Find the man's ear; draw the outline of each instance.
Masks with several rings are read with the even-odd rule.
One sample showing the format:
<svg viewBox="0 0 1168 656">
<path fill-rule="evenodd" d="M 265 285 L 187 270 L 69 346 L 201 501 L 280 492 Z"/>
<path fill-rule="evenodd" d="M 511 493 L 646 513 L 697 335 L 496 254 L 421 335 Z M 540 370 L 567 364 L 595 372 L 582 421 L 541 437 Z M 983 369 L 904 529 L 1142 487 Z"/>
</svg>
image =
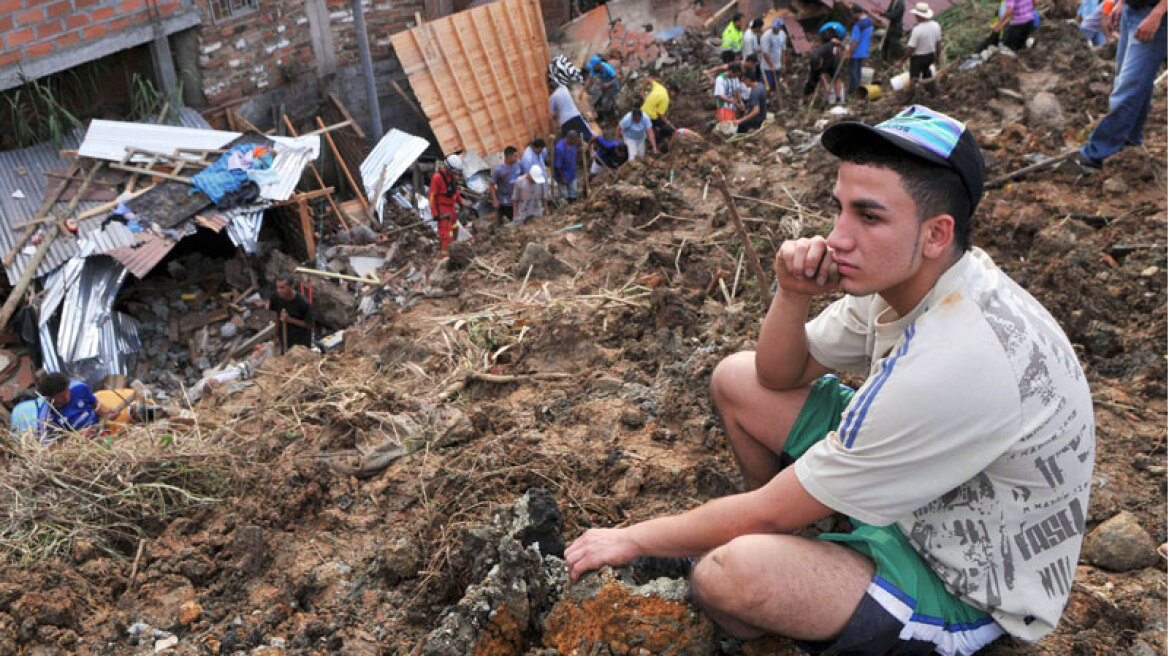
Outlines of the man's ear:
<svg viewBox="0 0 1168 656">
<path fill-rule="evenodd" d="M 954 242 L 955 219 L 949 214 L 939 214 L 923 221 L 921 242 L 922 250 L 922 256 L 927 259 L 938 259 L 944 256 Z"/>
</svg>

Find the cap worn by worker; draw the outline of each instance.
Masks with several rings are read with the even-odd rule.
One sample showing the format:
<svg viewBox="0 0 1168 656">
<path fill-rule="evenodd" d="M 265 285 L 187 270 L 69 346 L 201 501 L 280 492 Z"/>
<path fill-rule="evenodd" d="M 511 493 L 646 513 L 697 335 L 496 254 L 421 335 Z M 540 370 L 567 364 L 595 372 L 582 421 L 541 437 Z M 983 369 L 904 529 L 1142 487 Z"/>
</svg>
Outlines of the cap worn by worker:
<svg viewBox="0 0 1168 656">
<path fill-rule="evenodd" d="M 602 58 L 598 55 L 594 55 L 590 57 L 586 64 L 587 68 L 593 68 L 598 65 L 602 62 Z"/>
<path fill-rule="evenodd" d="M 930 6 L 925 2 L 918 2 L 911 11 L 912 14 L 926 20 L 933 19 L 934 13 Z"/>
<path fill-rule="evenodd" d="M 784 25 L 784 21 L 780 18 L 776 18 L 771 25 L 772 29 L 781 29 Z"/>
<path fill-rule="evenodd" d="M 822 135 L 821 142 L 828 151 L 842 157 L 850 150 L 849 145 L 861 140 L 875 139 L 902 152 L 955 171 L 962 180 L 969 197 L 971 214 L 977 208 L 983 192 L 985 167 L 983 155 L 974 137 L 964 124 L 950 117 L 920 105 L 914 105 L 902 111 L 892 118 L 873 127 L 857 122 L 840 122 L 829 127 Z"/>
<path fill-rule="evenodd" d="M 825 24 L 819 28 L 819 34 L 823 34 L 829 30 L 835 33 L 836 36 L 841 38 L 846 34 L 846 30 L 843 25 L 838 22 L 832 21 Z"/>
<path fill-rule="evenodd" d="M 528 172 L 533 182 L 541 185 L 547 182 L 542 169 L 538 164 L 533 164 L 530 168 Z"/>
</svg>

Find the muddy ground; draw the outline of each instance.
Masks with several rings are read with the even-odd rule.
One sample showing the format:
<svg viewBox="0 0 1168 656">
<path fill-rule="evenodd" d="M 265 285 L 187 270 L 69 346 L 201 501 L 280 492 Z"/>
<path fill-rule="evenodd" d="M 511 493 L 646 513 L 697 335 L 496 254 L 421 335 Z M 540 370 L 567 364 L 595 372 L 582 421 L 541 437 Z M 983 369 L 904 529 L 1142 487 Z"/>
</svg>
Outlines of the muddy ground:
<svg viewBox="0 0 1168 656">
<path fill-rule="evenodd" d="M 390 300 L 369 320 L 347 333 L 345 352 L 324 357 L 298 351 L 268 364 L 250 384 L 220 388 L 196 407 L 200 423 L 189 431 L 166 435 L 170 449 L 190 443 L 188 481 L 208 453 L 232 452 L 207 501 L 173 504 L 167 514 L 146 513 L 133 531 L 68 541 L 52 559 L 0 567 L 0 654 L 145 654 L 176 639 L 172 654 L 455 654 L 798 653 L 790 642 L 769 640 L 743 645 L 714 632 L 660 588 L 633 613 L 665 619 L 631 639 L 603 633 L 604 598 L 617 593 L 600 578 L 566 592 L 554 560 L 513 548 L 519 534 L 553 552 L 589 526 L 625 525 L 738 491 L 741 483 L 706 393 L 710 373 L 720 359 L 753 343 L 764 308 L 710 172 L 722 170 L 736 193 L 768 202 L 738 201 L 765 264 L 785 237 L 826 232 L 834 162 L 818 145 L 800 153 L 823 115 L 793 112 L 746 142 L 682 141 L 656 162 L 629 164 L 585 201 L 520 227 L 483 228 L 462 267 L 430 271 L 429 284 L 408 310 Z M 1089 529 L 1126 510 L 1157 545 L 1165 541 L 1165 98 L 1157 92 L 1143 147 L 1131 147 L 1107 162 L 1105 173 L 1086 179 L 1072 164 L 987 191 L 973 240 L 1055 314 L 1082 358 L 1096 401 L 1098 452 Z M 878 120 L 914 100 L 951 112 L 969 123 L 985 149 L 991 178 L 1082 141 L 1105 108 L 1112 64 L 1087 50 L 1071 27 L 1047 21 L 1039 38 L 1056 46 L 949 74 L 932 97 L 919 90 L 853 108 L 865 119 Z M 1071 601 L 1057 632 L 1034 646 L 1002 639 L 987 651 L 996 655 L 1164 653 L 1165 562 L 1159 558 L 1120 573 L 1081 562 Z M 545 489 L 539 527 L 508 530 L 508 509 L 531 488 Z M 696 95 L 681 102 L 675 120 L 704 130 L 705 108 Z M 1048 90 L 1061 102 L 1062 115 L 1051 118 L 1020 100 Z M 501 601 L 476 583 L 505 580 L 518 598 Z M 367 476 L 361 464 L 405 452 L 388 467 Z M 9 452 L 3 465 L 22 466 Z"/>
</svg>

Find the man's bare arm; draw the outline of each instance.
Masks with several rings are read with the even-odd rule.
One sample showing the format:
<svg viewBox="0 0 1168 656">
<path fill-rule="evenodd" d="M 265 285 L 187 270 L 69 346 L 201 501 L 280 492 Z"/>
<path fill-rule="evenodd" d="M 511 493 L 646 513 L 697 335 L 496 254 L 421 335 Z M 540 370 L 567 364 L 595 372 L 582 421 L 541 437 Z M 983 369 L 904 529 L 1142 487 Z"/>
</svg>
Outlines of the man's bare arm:
<svg viewBox="0 0 1168 656">
<path fill-rule="evenodd" d="M 809 350 L 805 327 L 812 297 L 834 290 L 838 284 L 831 256 L 822 237 L 784 241 L 776 256 L 775 271 L 778 282 L 778 289 L 764 321 L 756 347 L 756 367 L 759 383 L 768 389 L 783 390 L 803 387 L 830 370 L 812 358 Z"/>
</svg>

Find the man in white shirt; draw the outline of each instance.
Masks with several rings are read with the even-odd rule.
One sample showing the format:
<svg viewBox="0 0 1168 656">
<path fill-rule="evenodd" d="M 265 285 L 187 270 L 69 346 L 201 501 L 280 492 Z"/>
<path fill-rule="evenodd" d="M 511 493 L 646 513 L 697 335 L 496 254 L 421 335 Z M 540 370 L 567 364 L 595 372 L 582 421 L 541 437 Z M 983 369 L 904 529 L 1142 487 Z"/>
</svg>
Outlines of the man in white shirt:
<svg viewBox="0 0 1168 656">
<path fill-rule="evenodd" d="M 934 63 L 938 63 L 942 33 L 940 25 L 932 19 L 934 14 L 932 10 L 926 2 L 918 2 L 911 12 L 920 20 L 911 30 L 906 54 L 896 63 L 896 68 L 901 68 L 906 58 L 910 61 L 910 77 L 913 81 L 920 80 L 929 80 L 934 77 L 931 68 Z"/>
<path fill-rule="evenodd" d="M 751 23 L 749 29 L 743 34 L 743 44 L 741 54 L 742 60 L 750 55 L 758 53 L 760 46 L 760 37 L 762 37 L 764 21 L 760 18 L 756 18 Z"/>
<path fill-rule="evenodd" d="M 787 37 L 782 18 L 776 18 L 772 23 L 771 28 L 760 38 L 760 63 L 767 90 L 773 94 L 777 93 L 784 65 Z"/>
<path fill-rule="evenodd" d="M 630 161 L 646 156 L 646 141 L 651 145 L 653 154 L 658 154 L 658 150 L 651 120 L 639 109 L 633 109 L 622 118 L 617 127 L 617 138 L 622 140 L 628 148 Z"/>
<path fill-rule="evenodd" d="M 701 557 L 692 571 L 693 598 L 725 631 L 743 640 L 770 633 L 792 637 L 811 651 L 862 654 L 915 653 L 972 654 L 1004 633 L 1030 643 L 1053 631 L 1068 600 L 1086 521 L 1094 453 L 1094 421 L 1090 391 L 1071 344 L 1049 313 L 970 242 L 970 223 L 984 187 L 984 160 L 974 138 L 961 122 L 917 105 L 874 127 L 852 122 L 835 123 L 820 138 L 823 145 L 842 160 L 832 196 L 838 211 L 831 234 L 783 242 L 774 262 L 778 285 L 754 351 L 735 354 L 717 365 L 711 391 L 749 491 L 710 502 L 683 515 L 661 518 L 618 529 L 590 529 L 565 554 L 571 577 L 605 564 L 621 564 L 640 557 Z M 854 530 L 807 539 L 789 534 L 837 512 L 848 515 Z M 839 290 L 847 294 L 808 322 L 812 298 Z M 834 369 L 868 376 L 856 392 L 826 374 Z"/>
<path fill-rule="evenodd" d="M 559 84 L 549 83 L 549 87 L 555 86 L 549 97 L 549 109 L 553 118 L 560 127 L 561 137 L 566 137 L 567 133 L 574 130 L 579 134 L 584 136 L 585 141 L 590 140 L 592 133 L 577 106 L 568 86 Z"/>
</svg>

